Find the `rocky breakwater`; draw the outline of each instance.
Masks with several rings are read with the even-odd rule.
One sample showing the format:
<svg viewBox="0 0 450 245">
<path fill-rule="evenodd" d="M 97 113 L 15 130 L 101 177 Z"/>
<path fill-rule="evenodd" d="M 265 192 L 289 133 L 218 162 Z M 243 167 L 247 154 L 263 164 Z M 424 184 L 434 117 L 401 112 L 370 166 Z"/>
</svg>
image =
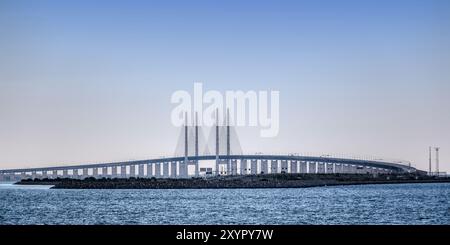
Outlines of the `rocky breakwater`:
<svg viewBox="0 0 450 245">
<path fill-rule="evenodd" d="M 103 178 L 99 179 L 91 178 L 86 178 L 82 180 L 76 179 L 29 179 L 21 181 L 15 184 L 26 185 L 55 185 L 51 188 L 64 189 L 183 189 L 240 188 L 300 188 L 321 186 L 344 185 L 376 184 L 415 183 L 450 182 L 450 178 L 438 178 L 425 176 L 411 175 L 382 175 L 340 174 L 266 174 L 264 175 L 224 176 L 219 176 L 207 178 L 173 179 L 139 178 Z"/>
</svg>

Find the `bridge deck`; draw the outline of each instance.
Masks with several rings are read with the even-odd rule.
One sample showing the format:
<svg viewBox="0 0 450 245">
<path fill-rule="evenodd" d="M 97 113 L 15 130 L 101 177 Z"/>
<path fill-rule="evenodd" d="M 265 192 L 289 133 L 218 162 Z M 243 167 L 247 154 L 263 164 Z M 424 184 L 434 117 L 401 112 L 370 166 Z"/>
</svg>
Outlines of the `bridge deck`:
<svg viewBox="0 0 450 245">
<path fill-rule="evenodd" d="M 357 165 L 371 167 L 390 169 L 390 170 L 404 172 L 413 172 L 417 171 L 415 168 L 408 166 L 402 164 L 384 161 L 354 159 L 310 156 L 286 155 L 220 155 L 218 159 L 234 159 L 257 160 L 280 160 L 303 161 L 318 162 L 335 163 Z M 76 169 L 109 167 L 122 166 L 126 166 L 152 163 L 173 162 L 183 162 L 186 157 L 171 157 L 169 158 L 165 158 L 142 160 L 119 162 L 88 164 L 75 165 L 59 166 L 32 168 L 8 169 L 0 170 L 1 174 L 28 172 L 52 171 Z M 188 160 L 216 160 L 216 155 L 205 155 L 203 156 L 189 156 Z"/>
</svg>

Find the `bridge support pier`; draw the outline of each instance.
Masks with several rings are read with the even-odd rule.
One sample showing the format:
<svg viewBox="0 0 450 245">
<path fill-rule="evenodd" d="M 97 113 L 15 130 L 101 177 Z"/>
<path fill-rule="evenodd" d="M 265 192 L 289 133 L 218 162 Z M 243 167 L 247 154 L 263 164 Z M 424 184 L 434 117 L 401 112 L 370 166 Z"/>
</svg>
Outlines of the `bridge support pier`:
<svg viewBox="0 0 450 245">
<path fill-rule="evenodd" d="M 199 161 L 197 160 L 195 160 L 195 172 L 194 170 L 195 177 L 198 177 L 199 175 Z"/>
<path fill-rule="evenodd" d="M 111 171 L 111 177 L 113 178 L 117 178 L 118 176 L 117 171 L 118 173 L 117 168 L 119 167 L 115 166 L 112 166 Z"/>
<path fill-rule="evenodd" d="M 317 163 L 315 162 L 308 162 L 308 172 L 309 174 L 313 174 L 317 173 Z"/>
<path fill-rule="evenodd" d="M 301 161 L 299 165 L 300 165 L 299 171 L 300 169 L 299 173 L 305 174 L 308 173 L 307 170 L 307 162 L 303 161 Z"/>
<path fill-rule="evenodd" d="M 325 163 L 321 162 L 319 162 L 318 165 L 318 173 L 321 174 L 325 174 Z"/>
<path fill-rule="evenodd" d="M 288 165 L 287 160 L 281 160 L 281 173 L 288 173 Z"/>
<path fill-rule="evenodd" d="M 344 164 L 343 167 L 344 170 L 342 171 L 346 174 L 352 173 L 351 172 L 351 168 L 349 164 Z"/>
<path fill-rule="evenodd" d="M 61 177 L 66 178 L 68 178 L 69 177 L 68 172 L 67 168 L 66 170 L 65 168 L 63 171 L 63 176 Z"/>
<path fill-rule="evenodd" d="M 82 177 L 83 179 L 88 177 L 88 168 L 83 168 Z"/>
<path fill-rule="evenodd" d="M 247 159 L 241 159 L 240 162 L 240 174 L 243 175 L 247 174 Z"/>
<path fill-rule="evenodd" d="M 155 176 L 156 178 L 160 178 L 161 176 L 161 163 L 155 163 Z"/>
<path fill-rule="evenodd" d="M 343 173 L 348 174 L 351 172 L 351 168 L 349 164 L 343 164 Z"/>
<path fill-rule="evenodd" d="M 184 161 L 180 161 L 178 164 L 178 168 L 179 174 L 177 175 L 181 178 L 186 178 L 185 173 L 185 171 L 186 167 L 185 169 L 186 162 Z"/>
<path fill-rule="evenodd" d="M 170 162 L 170 178 L 177 178 L 177 162 Z"/>
<path fill-rule="evenodd" d="M 163 178 L 168 178 L 169 176 L 169 164 L 168 162 L 164 162 L 162 166 L 163 166 Z"/>
<path fill-rule="evenodd" d="M 278 160 L 271 160 L 271 164 L 270 162 L 271 168 L 271 174 L 278 173 Z"/>
<path fill-rule="evenodd" d="M 108 168 L 107 167 L 103 167 L 102 170 L 102 177 L 104 178 L 108 178 Z"/>
<path fill-rule="evenodd" d="M 73 169 L 72 172 L 72 178 L 76 179 L 80 178 L 79 177 L 78 169 Z"/>
<path fill-rule="evenodd" d="M 233 175 L 237 175 L 237 160 L 235 159 L 231 159 L 231 174 Z"/>
<path fill-rule="evenodd" d="M 93 167 L 93 176 L 96 180 L 97 179 L 99 178 L 98 169 L 96 166 L 94 169 Z"/>
<path fill-rule="evenodd" d="M 257 173 L 257 161 L 256 159 L 252 159 L 251 162 L 250 172 L 252 175 L 256 175 Z"/>
<path fill-rule="evenodd" d="M 130 165 L 129 167 L 129 171 L 130 171 L 129 175 L 130 179 L 132 177 L 136 177 L 136 166 L 134 165 Z"/>
<path fill-rule="evenodd" d="M 147 178 L 151 178 L 153 174 L 152 163 L 147 163 L 147 171 L 146 175 L 147 173 Z"/>
<path fill-rule="evenodd" d="M 144 164 L 139 164 L 138 167 L 138 176 L 139 178 L 143 178 L 145 177 L 144 170 Z"/>
<path fill-rule="evenodd" d="M 121 172 L 120 170 L 121 173 L 120 174 L 121 178 L 126 178 L 127 176 L 127 170 L 125 165 L 121 165 L 120 168 Z"/>
<path fill-rule="evenodd" d="M 190 177 L 187 175 L 189 175 L 188 171 L 189 161 L 187 160 L 182 162 L 181 161 L 180 168 L 181 174 L 180 174 L 182 178 L 186 178 Z"/>
<path fill-rule="evenodd" d="M 334 163 L 325 163 L 326 168 L 325 169 L 326 173 L 329 174 L 333 174 L 334 172 Z"/>
<path fill-rule="evenodd" d="M 297 161 L 293 160 L 291 160 L 290 163 L 290 173 L 296 174 L 297 172 L 298 174 L 298 168 Z"/>
<path fill-rule="evenodd" d="M 261 159 L 261 174 L 268 174 L 268 160 L 263 159 L 262 161 Z"/>
<path fill-rule="evenodd" d="M 187 161 L 187 162 L 183 164 L 183 178 L 189 178 L 189 161 Z"/>
<path fill-rule="evenodd" d="M 224 159 L 219 161 L 219 171 L 220 169 L 219 174 L 222 175 L 228 175 L 229 173 L 228 164 L 228 160 L 226 159 Z"/>
<path fill-rule="evenodd" d="M 215 175 L 220 175 L 220 165 L 219 167 L 220 159 L 217 157 L 219 156 L 216 156 L 215 163 Z"/>
</svg>

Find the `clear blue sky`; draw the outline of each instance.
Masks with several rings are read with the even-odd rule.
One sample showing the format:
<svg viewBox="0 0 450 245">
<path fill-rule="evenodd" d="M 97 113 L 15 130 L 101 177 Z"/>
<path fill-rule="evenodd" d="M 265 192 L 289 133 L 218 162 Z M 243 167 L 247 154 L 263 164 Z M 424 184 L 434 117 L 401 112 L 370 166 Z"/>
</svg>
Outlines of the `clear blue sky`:
<svg viewBox="0 0 450 245">
<path fill-rule="evenodd" d="M 421 169 L 427 169 L 427 149 L 429 145 L 441 146 L 441 169 L 450 171 L 450 2 L 446 0 L 350 1 L 51 1 L 0 0 L 0 168 L 21 167 L 145 158 L 150 156 L 170 154 L 174 152 L 178 131 L 170 122 L 170 96 L 176 89 L 192 90 L 193 82 L 204 82 L 205 89 L 226 90 L 279 90 L 281 102 L 280 135 L 271 139 L 260 139 L 258 129 L 238 129 L 245 152 L 328 152 L 383 156 L 410 160 Z"/>
</svg>

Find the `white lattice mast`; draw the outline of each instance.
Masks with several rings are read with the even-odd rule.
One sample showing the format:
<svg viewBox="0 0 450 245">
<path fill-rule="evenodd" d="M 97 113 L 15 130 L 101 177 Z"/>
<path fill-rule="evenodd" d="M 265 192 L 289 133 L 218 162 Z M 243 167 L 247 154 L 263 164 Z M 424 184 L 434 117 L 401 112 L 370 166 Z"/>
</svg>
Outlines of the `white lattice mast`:
<svg viewBox="0 0 450 245">
<path fill-rule="evenodd" d="M 189 152 L 188 143 L 188 121 L 187 112 L 185 112 L 185 119 L 184 142 L 184 166 L 180 169 L 182 169 L 182 173 L 183 177 L 187 177 L 188 163 L 188 156 Z"/>
<path fill-rule="evenodd" d="M 188 126 L 187 115 L 187 111 L 185 114 L 185 124 L 184 128 L 185 126 L 184 135 L 184 154 L 186 160 L 187 158 L 189 153 L 188 150 Z"/>
<path fill-rule="evenodd" d="M 435 147 L 436 155 L 436 172 L 438 176 L 439 174 L 439 149 L 440 149 L 439 147 Z"/>
<path fill-rule="evenodd" d="M 198 115 L 196 111 L 195 118 L 195 158 L 196 156 L 195 165 L 195 176 L 198 177 L 199 175 L 199 163 L 198 159 L 199 153 L 199 149 L 198 132 Z"/>
<path fill-rule="evenodd" d="M 227 125 L 226 126 L 227 142 L 226 145 L 227 143 L 227 149 L 226 153 L 228 157 L 230 154 L 230 126 L 229 113 L 229 109 L 227 109 L 227 116 L 226 121 Z"/>
<path fill-rule="evenodd" d="M 230 159 L 229 159 L 231 147 L 230 142 L 230 117 L 229 110 L 227 107 L 226 124 L 227 122 L 226 126 L 227 144 L 226 142 L 227 150 L 226 152 L 227 156 L 227 175 L 230 171 L 231 166 L 230 162 Z"/>
<path fill-rule="evenodd" d="M 432 175 L 432 148 L 430 145 L 429 150 L 429 175 Z"/>
<path fill-rule="evenodd" d="M 215 136 L 215 146 L 216 152 L 215 150 L 216 160 L 216 173 L 218 176 L 219 172 L 219 161 L 220 161 L 219 157 L 220 151 L 219 146 L 220 148 L 219 141 L 219 118 L 218 109 L 216 109 L 216 119 Z"/>
</svg>

